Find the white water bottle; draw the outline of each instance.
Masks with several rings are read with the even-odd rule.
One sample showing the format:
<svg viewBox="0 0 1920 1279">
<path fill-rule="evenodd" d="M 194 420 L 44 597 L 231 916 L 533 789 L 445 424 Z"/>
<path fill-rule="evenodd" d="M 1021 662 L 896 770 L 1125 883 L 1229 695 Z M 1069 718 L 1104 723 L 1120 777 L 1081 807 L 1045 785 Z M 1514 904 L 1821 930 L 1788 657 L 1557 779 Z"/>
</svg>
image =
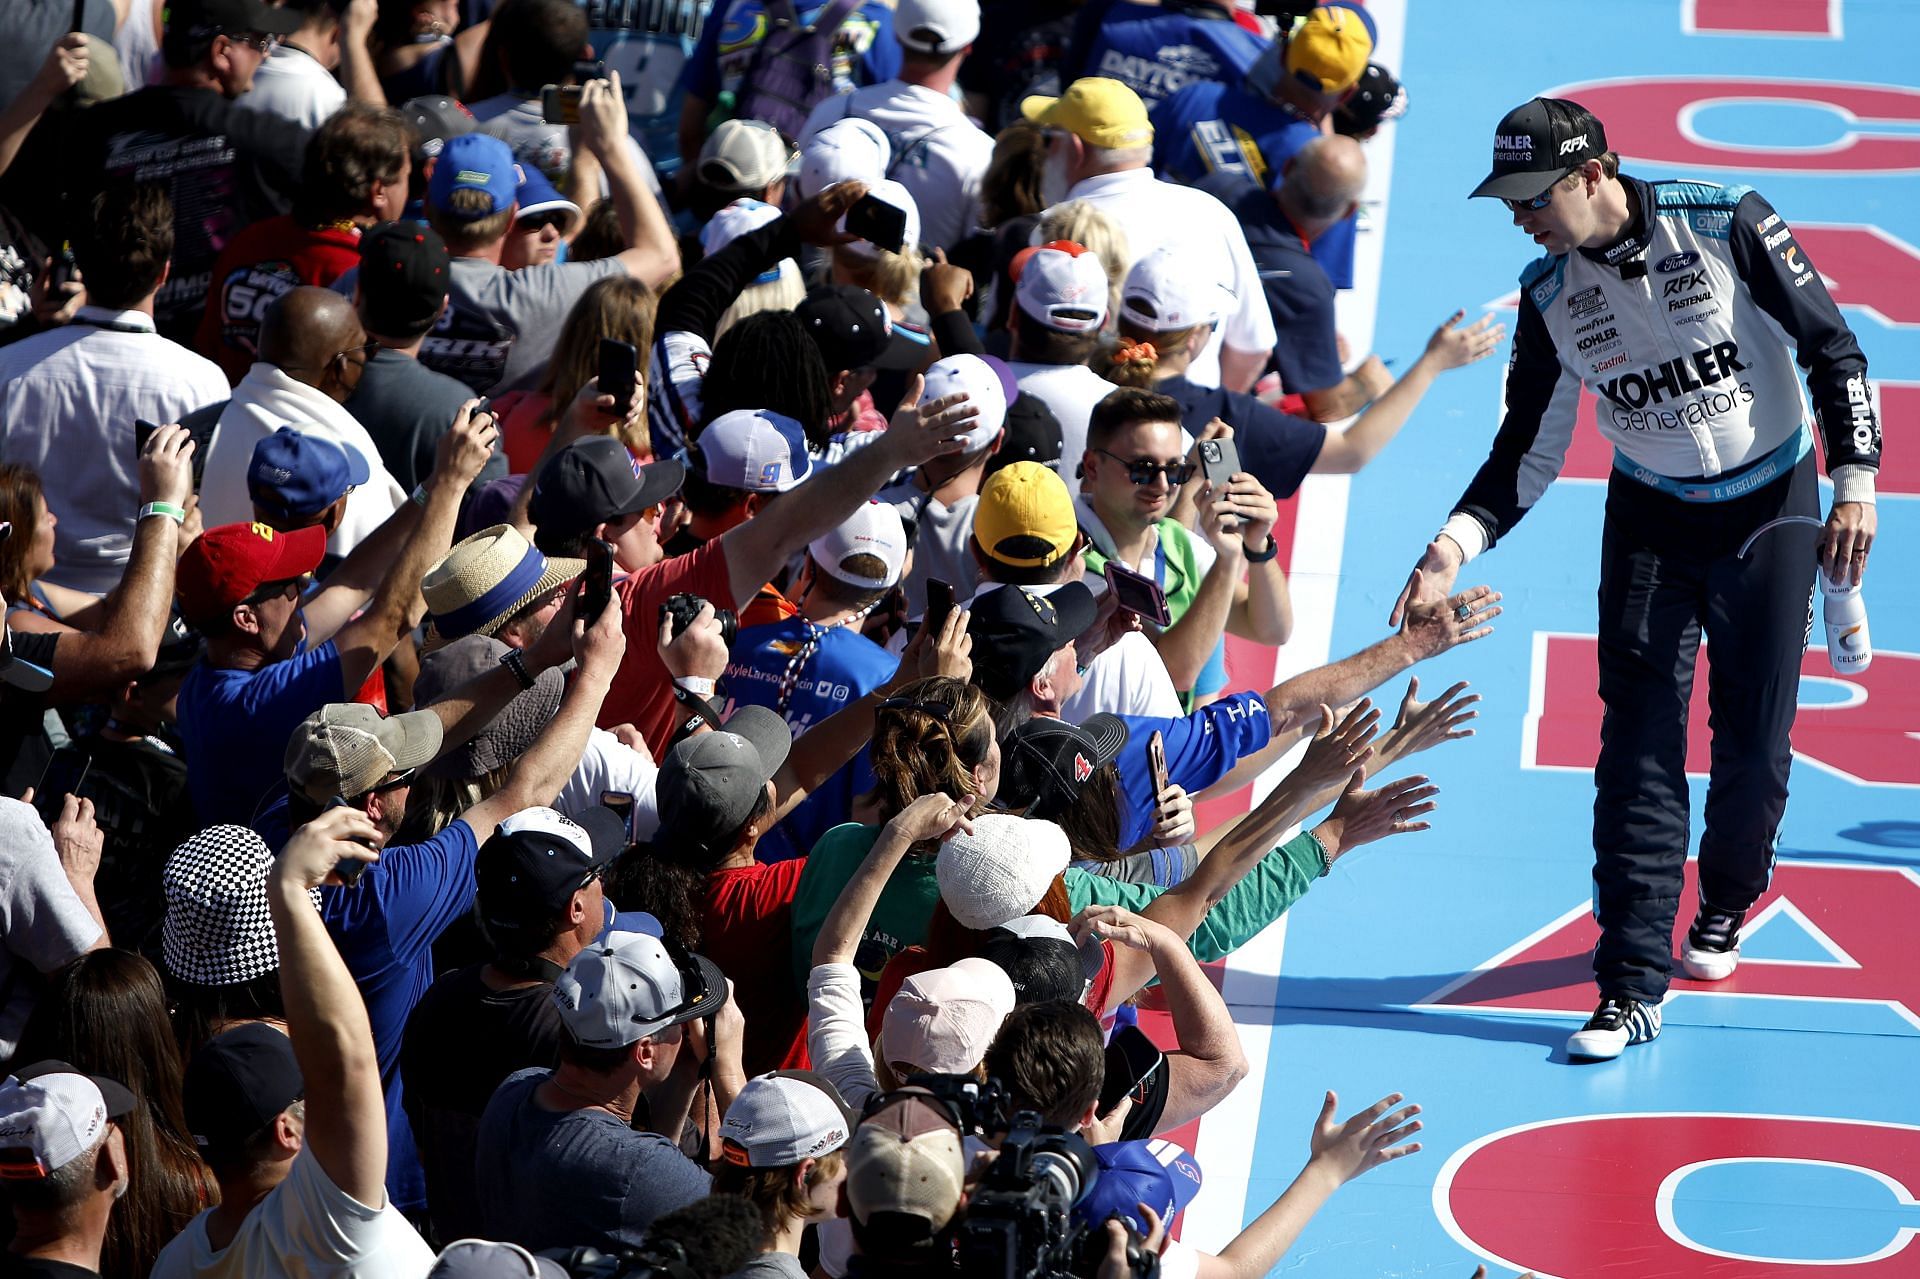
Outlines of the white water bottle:
<svg viewBox="0 0 1920 1279">
<path fill-rule="evenodd" d="M 1851 582 L 1850 575 L 1839 585 L 1834 584 L 1824 571 L 1817 574 L 1824 598 L 1823 612 L 1830 663 L 1836 674 L 1850 675 L 1868 670 L 1872 659 L 1868 619 L 1860 586 Z"/>
</svg>

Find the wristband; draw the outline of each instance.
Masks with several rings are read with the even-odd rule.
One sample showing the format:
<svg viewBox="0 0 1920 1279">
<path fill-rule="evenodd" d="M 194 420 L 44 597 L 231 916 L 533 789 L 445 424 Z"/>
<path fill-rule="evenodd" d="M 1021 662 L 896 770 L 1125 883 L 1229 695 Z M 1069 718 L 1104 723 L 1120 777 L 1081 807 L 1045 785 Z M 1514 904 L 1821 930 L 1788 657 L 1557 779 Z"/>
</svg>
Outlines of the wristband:
<svg viewBox="0 0 1920 1279">
<path fill-rule="evenodd" d="M 704 698 L 713 697 L 715 690 L 715 683 L 713 679 L 689 675 L 674 677 L 673 682 L 676 688 L 691 694 Z"/>
<path fill-rule="evenodd" d="M 178 525 L 183 525 L 187 514 L 185 508 L 176 504 L 154 500 L 142 506 L 137 513 L 136 522 L 154 515 L 162 515 L 171 519 Z"/>
<path fill-rule="evenodd" d="M 1322 862 L 1322 869 L 1318 877 L 1326 877 L 1330 872 L 1333 866 L 1334 859 L 1318 836 L 1310 830 L 1303 832 L 1319 852 Z"/>
<path fill-rule="evenodd" d="M 528 670 L 521 650 L 510 649 L 499 660 L 499 664 L 504 667 L 512 674 L 522 691 L 532 689 L 536 683 L 536 677 Z"/>
<path fill-rule="evenodd" d="M 1269 533 L 1266 549 L 1258 553 L 1247 551 L 1245 555 L 1245 561 L 1249 564 L 1259 564 L 1268 562 L 1274 559 L 1278 553 L 1277 540 Z"/>
<path fill-rule="evenodd" d="M 429 498 L 427 486 L 425 481 L 418 483 L 410 495 L 410 500 L 415 504 L 423 508 L 427 506 Z"/>
</svg>

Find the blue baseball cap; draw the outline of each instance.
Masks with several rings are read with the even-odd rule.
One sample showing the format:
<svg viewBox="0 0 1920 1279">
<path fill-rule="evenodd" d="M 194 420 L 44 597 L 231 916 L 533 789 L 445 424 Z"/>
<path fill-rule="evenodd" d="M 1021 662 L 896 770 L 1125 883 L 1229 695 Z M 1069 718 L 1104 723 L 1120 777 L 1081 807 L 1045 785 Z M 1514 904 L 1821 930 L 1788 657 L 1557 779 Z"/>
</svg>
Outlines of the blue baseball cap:
<svg viewBox="0 0 1920 1279">
<path fill-rule="evenodd" d="M 796 420 L 771 410 L 739 409 L 720 415 L 702 431 L 696 442 L 704 465 L 704 478 L 714 486 L 751 492 L 782 493 L 798 486 L 812 470 L 803 427 Z"/>
<path fill-rule="evenodd" d="M 1145 1203 L 1167 1223 L 1195 1197 L 1202 1184 L 1200 1168 L 1191 1153 L 1172 1142 L 1158 1139 L 1109 1143 L 1092 1148 L 1101 1172 L 1088 1193 L 1073 1211 L 1087 1225 L 1097 1226 L 1116 1215 L 1142 1235 L 1148 1233 L 1148 1224 L 1140 1218 L 1138 1204 Z"/>
<path fill-rule="evenodd" d="M 447 139 L 437 160 L 429 181 L 428 204 L 434 211 L 459 220 L 472 221 L 503 211 L 514 204 L 522 174 L 507 143 L 491 135 L 477 132 Z M 483 192 L 491 199 L 484 209 L 454 209 L 448 201 L 454 193 L 463 190 Z"/>
<path fill-rule="evenodd" d="M 283 427 L 256 444 L 248 471 L 248 488 L 251 499 L 262 510 L 279 518 L 304 519 L 319 514 L 356 486 L 369 482 L 370 466 L 358 451 L 318 434 L 304 433 L 291 427 Z"/>
<path fill-rule="evenodd" d="M 531 216 L 552 212 L 562 212 L 568 215 L 567 232 L 577 228 L 584 215 L 580 207 L 560 193 L 542 171 L 536 167 L 523 167 L 516 193 L 517 212 L 514 220 L 518 222 Z"/>
</svg>

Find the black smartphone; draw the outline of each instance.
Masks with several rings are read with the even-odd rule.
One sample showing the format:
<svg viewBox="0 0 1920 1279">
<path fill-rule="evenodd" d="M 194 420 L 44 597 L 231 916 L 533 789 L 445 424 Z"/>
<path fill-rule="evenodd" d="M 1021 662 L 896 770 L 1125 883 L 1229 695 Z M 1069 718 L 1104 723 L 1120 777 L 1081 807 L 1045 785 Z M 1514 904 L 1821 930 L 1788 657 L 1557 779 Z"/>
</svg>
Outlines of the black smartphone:
<svg viewBox="0 0 1920 1279">
<path fill-rule="evenodd" d="M 1150 578 L 1109 561 L 1104 569 L 1108 584 L 1115 597 L 1118 607 L 1156 625 L 1163 627 L 1170 625 L 1171 619 L 1164 591 L 1157 582 Z"/>
<path fill-rule="evenodd" d="M 1212 488 L 1216 497 L 1223 493 L 1232 475 L 1242 470 L 1236 446 L 1231 439 L 1200 440 L 1198 447 L 1203 475 Z"/>
<path fill-rule="evenodd" d="M 605 539 L 593 538 L 587 541 L 585 549 L 586 566 L 583 573 L 579 597 L 576 603 L 576 618 L 589 625 L 602 616 L 611 601 L 613 561 L 613 549 Z"/>
<path fill-rule="evenodd" d="M 907 219 L 904 210 L 869 193 L 855 203 L 845 216 L 845 230 L 889 252 L 900 253 L 904 247 Z"/>
<path fill-rule="evenodd" d="M 143 456 L 152 435 L 159 429 L 158 425 L 145 419 L 135 419 L 136 457 Z"/>
<path fill-rule="evenodd" d="M 69 32 L 84 32 L 84 17 L 86 0 L 73 0 Z"/>
<path fill-rule="evenodd" d="M 564 87 L 550 84 L 543 86 L 541 93 L 542 121 L 549 124 L 577 125 L 580 118 L 580 102 L 582 90 L 578 85 Z"/>
<path fill-rule="evenodd" d="M 588 81 L 606 79 L 608 74 L 605 61 L 592 60 L 576 60 L 573 65 L 571 74 L 576 83 L 583 85 Z"/>
<path fill-rule="evenodd" d="M 601 338 L 599 345 L 598 382 L 600 393 L 614 396 L 616 411 L 623 414 L 631 411 L 637 387 L 637 349 L 633 344 L 610 338 Z"/>
<path fill-rule="evenodd" d="M 1170 783 L 1165 755 L 1163 734 L 1158 729 L 1150 734 L 1148 742 L 1148 755 L 1156 805 L 1159 796 L 1165 792 Z"/>
<path fill-rule="evenodd" d="M 355 887 L 372 863 L 350 858 L 344 858 L 336 862 L 333 872 L 344 887 Z M 347 802 L 343 797 L 333 796 L 322 807 L 322 812 L 337 807 L 347 807 Z M 368 848 L 375 848 L 374 842 L 355 836 L 350 838 Z"/>
<path fill-rule="evenodd" d="M 620 819 L 628 840 L 632 841 L 634 802 L 634 797 L 629 793 L 605 790 L 600 793 L 599 804 L 611 811 Z"/>
<path fill-rule="evenodd" d="M 1150 1081 L 1163 1064 L 1164 1056 L 1147 1035 L 1134 1025 L 1125 1025 L 1117 1030 L 1107 1045 L 1102 1086 L 1096 1114 L 1103 1117 L 1112 1113 L 1122 1100 Z"/>
<path fill-rule="evenodd" d="M 957 603 L 954 587 L 946 581 L 930 578 L 926 585 L 926 606 L 921 626 L 937 637 Z"/>
<path fill-rule="evenodd" d="M 84 787 L 91 768 L 92 755 L 71 751 L 63 751 L 51 756 L 35 786 L 34 807 L 49 828 L 60 818 L 67 794 L 86 798 Z"/>
</svg>

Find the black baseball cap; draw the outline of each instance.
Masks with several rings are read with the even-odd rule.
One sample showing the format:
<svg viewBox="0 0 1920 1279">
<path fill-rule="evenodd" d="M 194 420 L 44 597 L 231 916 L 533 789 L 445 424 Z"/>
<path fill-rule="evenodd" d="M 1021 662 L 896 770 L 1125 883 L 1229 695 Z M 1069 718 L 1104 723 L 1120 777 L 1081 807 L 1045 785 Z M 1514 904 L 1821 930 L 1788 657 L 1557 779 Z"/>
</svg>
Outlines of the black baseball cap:
<svg viewBox="0 0 1920 1279">
<path fill-rule="evenodd" d="M 176 46 L 207 40 L 218 34 L 235 35 L 249 32 L 285 36 L 298 32 L 306 16 L 295 9 L 272 7 L 261 0 L 168 0 L 163 17 L 166 42 Z"/>
<path fill-rule="evenodd" d="M 1027 687 L 1053 654 L 1087 630 L 1095 619 L 1096 605 L 1089 587 L 1076 580 L 1057 587 L 1045 594 L 1028 587 L 1005 585 L 980 593 L 970 605 L 969 633 L 974 641 L 974 683 L 996 701 L 1005 705 Z"/>
<path fill-rule="evenodd" d="M 526 809 L 504 821 L 480 849 L 475 864 L 477 913 L 483 924 L 514 929 L 551 922 L 596 872 L 602 872 L 620 856 L 627 844 L 625 822 L 610 808 L 594 806 L 572 819 L 549 808 Z"/>
<path fill-rule="evenodd" d="M 916 367 L 925 350 L 906 348 L 892 340 L 893 326 L 884 304 L 872 293 L 855 285 L 827 284 L 814 287 L 795 310 L 819 348 L 829 374 L 867 367 L 889 370 L 901 370 Z"/>
<path fill-rule="evenodd" d="M 1113 714 L 1097 713 L 1078 726 L 1056 718 L 1033 718 L 1020 725 L 1004 740 L 1004 761 L 998 801 L 1010 809 L 1025 809 L 1028 817 L 1052 820 L 1072 807 L 1084 785 L 1103 767 L 1112 762 L 1130 737 L 1127 724 Z"/>
<path fill-rule="evenodd" d="M 450 278 L 450 254 L 440 234 L 428 225 L 407 221 L 391 221 L 370 228 L 361 236 L 358 283 L 365 326 L 375 333 L 400 337 L 420 332 L 437 317 L 448 294 Z"/>
<path fill-rule="evenodd" d="M 223 1033 L 203 1045 L 188 1064 L 183 1080 L 183 1100 L 187 1125 L 204 1158 L 237 1154 L 287 1107 L 304 1096 L 304 1081 L 288 1036 L 267 1023 L 249 1022 Z"/>
<path fill-rule="evenodd" d="M 1390 71 L 1376 63 L 1370 63 L 1347 99 L 1333 111 L 1332 120 L 1335 131 L 1344 135 L 1355 136 L 1366 134 L 1386 121 L 1396 119 L 1405 114 L 1408 99 L 1404 88 Z"/>
<path fill-rule="evenodd" d="M 589 436 L 566 446 L 547 461 L 535 476 L 528 512 L 537 529 L 536 542 L 575 537 L 601 523 L 643 511 L 679 491 L 687 471 L 678 459 L 666 459 L 643 465 L 637 464 L 624 444 L 613 436 Z"/>
<path fill-rule="evenodd" d="M 438 156 L 448 139 L 470 133 L 478 127 L 478 123 L 466 107 L 451 97 L 440 95 L 425 95 L 410 99 L 398 109 L 412 127 L 419 140 L 413 155 L 415 170 L 422 168 L 425 161 Z"/>
<path fill-rule="evenodd" d="M 1024 461 L 1034 462 L 1056 470 L 1062 458 L 1063 437 L 1061 424 L 1046 402 L 1031 394 L 1022 391 L 1009 403 L 999 447 L 990 457 L 982 477 L 982 484 L 1005 466 Z"/>
<path fill-rule="evenodd" d="M 1530 199 L 1538 196 L 1562 176 L 1587 160 L 1599 158 L 1609 150 L 1602 123 L 1581 105 L 1563 99 L 1536 98 L 1506 114 L 1496 128 L 1491 173 L 1471 193 L 1471 198 Z"/>
</svg>

